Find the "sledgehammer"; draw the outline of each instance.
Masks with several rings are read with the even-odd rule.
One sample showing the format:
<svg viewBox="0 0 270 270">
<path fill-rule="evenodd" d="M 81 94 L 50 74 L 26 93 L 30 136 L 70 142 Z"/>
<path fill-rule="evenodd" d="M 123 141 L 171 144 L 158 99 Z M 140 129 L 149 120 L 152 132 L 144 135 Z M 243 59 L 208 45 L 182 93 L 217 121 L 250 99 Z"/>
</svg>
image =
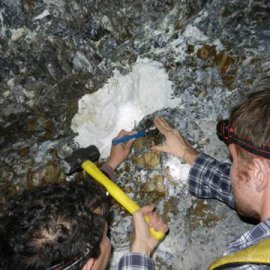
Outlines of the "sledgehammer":
<svg viewBox="0 0 270 270">
<path fill-rule="evenodd" d="M 89 146 L 89 147 L 77 150 L 71 155 L 64 160 L 69 164 L 70 168 L 67 174 L 70 175 L 78 171 L 81 171 L 82 169 L 95 179 L 98 183 L 105 187 L 109 194 L 121 205 L 132 215 L 138 210 L 141 209 L 137 203 L 127 196 L 127 194 L 122 190 L 112 181 L 104 174 L 102 172 L 93 162 L 97 161 L 100 155 L 99 150 L 93 145 Z M 156 240 L 160 240 L 164 238 L 165 234 L 161 231 L 156 231 L 150 227 L 150 233 Z M 150 221 L 147 215 L 145 218 L 146 222 Z"/>
</svg>

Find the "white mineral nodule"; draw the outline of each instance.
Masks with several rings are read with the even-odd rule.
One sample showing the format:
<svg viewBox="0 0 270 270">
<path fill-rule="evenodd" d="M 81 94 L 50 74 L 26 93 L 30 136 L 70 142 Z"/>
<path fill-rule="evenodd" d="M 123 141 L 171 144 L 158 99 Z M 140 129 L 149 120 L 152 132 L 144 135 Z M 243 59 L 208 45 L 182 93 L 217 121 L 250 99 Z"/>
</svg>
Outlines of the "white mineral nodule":
<svg viewBox="0 0 270 270">
<path fill-rule="evenodd" d="M 159 110 L 172 104 L 171 95 L 172 91 L 170 82 L 167 74 L 160 63 L 146 59 L 139 59 L 133 67 L 131 72 L 125 75 L 121 75 L 117 70 L 114 74 L 103 87 L 93 94 L 88 94 L 82 97 L 79 101 L 79 106 L 78 113 L 73 117 L 71 129 L 79 135 L 74 139 L 81 147 L 85 147 L 91 144 L 97 145 L 101 153 L 101 157 L 104 158 L 108 156 L 111 144 L 111 140 L 116 136 L 121 129 L 132 130 L 135 124 L 139 122 L 144 116 Z"/>
</svg>

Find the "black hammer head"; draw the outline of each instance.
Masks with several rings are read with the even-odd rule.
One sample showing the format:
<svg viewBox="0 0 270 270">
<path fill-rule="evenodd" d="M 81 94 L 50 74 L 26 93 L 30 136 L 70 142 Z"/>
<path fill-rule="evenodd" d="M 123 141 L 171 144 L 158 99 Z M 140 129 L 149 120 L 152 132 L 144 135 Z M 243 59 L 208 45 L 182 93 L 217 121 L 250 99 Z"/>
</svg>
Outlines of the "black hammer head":
<svg viewBox="0 0 270 270">
<path fill-rule="evenodd" d="M 97 161 L 99 159 L 100 155 L 99 151 L 97 147 L 93 145 L 87 146 L 89 147 L 79 149 L 73 152 L 69 157 L 65 158 L 66 163 L 69 165 L 69 169 L 66 174 L 68 175 L 72 175 L 74 173 L 82 170 L 82 169 L 81 165 L 84 161 L 89 160 L 93 162 Z"/>
</svg>

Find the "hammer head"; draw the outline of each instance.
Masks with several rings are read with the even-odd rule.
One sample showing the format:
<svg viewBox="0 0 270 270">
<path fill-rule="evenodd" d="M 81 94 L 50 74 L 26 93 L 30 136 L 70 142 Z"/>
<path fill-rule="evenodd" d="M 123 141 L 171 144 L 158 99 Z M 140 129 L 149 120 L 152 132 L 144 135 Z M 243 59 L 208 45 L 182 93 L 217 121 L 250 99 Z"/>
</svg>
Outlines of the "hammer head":
<svg viewBox="0 0 270 270">
<path fill-rule="evenodd" d="M 93 145 L 87 146 L 89 147 L 79 149 L 75 151 L 69 156 L 66 158 L 65 159 L 66 163 L 69 165 L 69 169 L 66 174 L 68 175 L 72 175 L 74 173 L 82 170 L 82 169 L 81 165 L 84 161 L 89 160 L 93 162 L 97 161 L 99 159 L 100 155 L 99 151 L 97 147 Z"/>
</svg>

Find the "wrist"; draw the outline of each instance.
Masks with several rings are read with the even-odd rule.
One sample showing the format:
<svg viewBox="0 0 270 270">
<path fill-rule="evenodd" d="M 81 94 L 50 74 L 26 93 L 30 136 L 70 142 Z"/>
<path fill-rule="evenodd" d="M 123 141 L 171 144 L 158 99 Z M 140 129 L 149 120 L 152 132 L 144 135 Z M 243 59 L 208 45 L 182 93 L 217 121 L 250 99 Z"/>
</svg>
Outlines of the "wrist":
<svg viewBox="0 0 270 270">
<path fill-rule="evenodd" d="M 191 165 L 192 165 L 198 154 L 198 151 L 191 146 L 189 146 L 185 148 L 184 151 L 182 158 L 185 162 Z"/>
<path fill-rule="evenodd" d="M 117 179 L 117 175 L 116 177 L 115 171 L 111 166 L 106 163 L 105 163 L 100 167 L 102 168 L 100 168 L 103 173 L 110 179 L 113 181 L 116 181 Z"/>
<path fill-rule="evenodd" d="M 144 245 L 141 243 L 134 242 L 131 247 L 131 253 L 138 253 L 143 255 L 148 256 L 150 257 L 151 253 L 151 250 L 145 245 Z"/>
<path fill-rule="evenodd" d="M 108 159 L 105 163 L 107 167 L 108 166 L 113 170 L 115 170 L 118 166 L 120 164 L 116 164 L 118 163 L 112 160 Z"/>
</svg>

